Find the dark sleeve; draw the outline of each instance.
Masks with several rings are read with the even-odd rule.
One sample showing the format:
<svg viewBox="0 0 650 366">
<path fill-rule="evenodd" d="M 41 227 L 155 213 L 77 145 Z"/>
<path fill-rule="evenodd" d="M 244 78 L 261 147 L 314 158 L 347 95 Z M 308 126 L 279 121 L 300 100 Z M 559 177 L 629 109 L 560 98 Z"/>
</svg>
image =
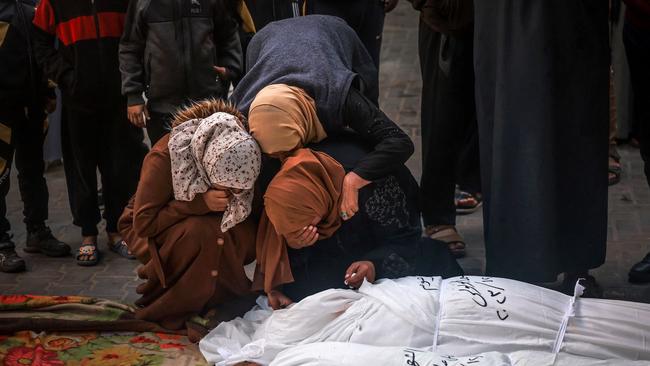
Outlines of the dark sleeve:
<svg viewBox="0 0 650 366">
<path fill-rule="evenodd" d="M 397 240 L 392 243 L 384 243 L 365 255 L 361 260 L 366 260 L 374 263 L 376 279 L 385 278 L 398 278 L 415 274 L 416 270 L 415 266 L 419 247 L 417 241 L 411 240 Z"/>
<path fill-rule="evenodd" d="M 446 243 L 428 238 L 413 238 L 409 240 L 395 241 L 391 243 L 385 243 L 372 251 L 366 254 L 362 260 L 366 260 L 371 261 L 374 265 L 376 279 L 385 278 L 397 278 L 416 275 L 425 276 L 439 276 L 446 278 L 463 275 L 464 273 L 462 269 L 456 260 L 450 253 Z"/>
<path fill-rule="evenodd" d="M 243 57 L 242 48 L 239 36 L 239 23 L 227 12 L 228 15 L 216 14 L 215 25 L 215 43 L 217 47 L 217 66 L 225 67 L 228 73 L 229 82 L 230 81 L 236 84 L 242 76 L 243 70 Z"/>
<path fill-rule="evenodd" d="M 42 0 L 36 10 L 33 22 L 34 29 L 33 46 L 34 55 L 39 66 L 44 72 L 46 77 L 57 83 L 63 90 L 71 90 L 73 78 L 73 66 L 64 60 L 62 55 L 55 47 L 55 43 L 56 39 L 55 35 L 56 23 L 54 10 L 48 0 Z"/>
<path fill-rule="evenodd" d="M 396 170 L 407 161 L 414 151 L 413 143 L 406 133 L 383 113 L 376 105 L 354 88 L 351 88 L 346 99 L 342 114 L 344 123 L 358 133 L 363 139 L 373 145 L 375 149 L 361 159 L 353 170 L 357 174 L 364 179 L 372 181 L 385 176 Z"/>
<path fill-rule="evenodd" d="M 144 100 L 142 94 L 145 90 L 144 52 L 146 36 L 146 25 L 143 19 L 142 12 L 142 2 L 137 0 L 130 0 L 129 7 L 126 16 L 125 25 L 119 46 L 119 66 L 122 78 L 122 94 L 127 97 L 129 106 L 134 105 L 144 104 Z"/>
<path fill-rule="evenodd" d="M 192 215 L 204 215 L 211 212 L 203 200 L 201 195 L 197 195 L 194 200 L 188 202 L 175 200 L 173 194 L 170 159 L 159 151 L 153 150 L 146 156 L 135 196 L 134 205 L 133 227 L 138 237 L 153 237 L 161 233 L 171 226 Z"/>
</svg>

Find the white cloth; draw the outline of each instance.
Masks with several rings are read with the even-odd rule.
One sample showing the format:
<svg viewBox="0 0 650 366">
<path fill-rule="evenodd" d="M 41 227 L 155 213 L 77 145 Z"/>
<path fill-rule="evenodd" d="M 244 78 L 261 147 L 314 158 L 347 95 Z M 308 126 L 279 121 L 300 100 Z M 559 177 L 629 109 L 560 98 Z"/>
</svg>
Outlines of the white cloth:
<svg viewBox="0 0 650 366">
<path fill-rule="evenodd" d="M 200 342 L 200 348 L 207 360 L 220 365 L 229 365 L 245 360 L 265 365 L 272 364 L 280 352 L 290 352 L 291 348 L 322 342 L 338 342 L 385 347 L 420 348 L 444 355 L 467 357 L 494 352 L 510 357 L 518 352 L 537 352 L 554 356 L 553 350 L 565 315 L 569 314 L 567 332 L 559 341 L 560 355 L 568 360 L 572 356 L 584 357 L 591 360 L 650 360 L 650 305 L 609 300 L 578 299 L 572 312 L 570 296 L 522 282 L 498 278 L 464 276 L 443 280 L 438 277 L 408 277 L 395 280 L 382 280 L 374 284 L 364 283 L 359 290 L 328 290 L 311 296 L 287 309 L 273 312 L 257 307 L 243 318 L 221 324 Z M 538 365 L 522 358 L 512 365 Z M 575 365 L 568 361 L 566 365 Z"/>
<path fill-rule="evenodd" d="M 520 351 L 507 354 L 495 352 L 491 352 L 462 357 L 457 357 L 435 353 L 427 349 L 418 349 L 403 347 L 379 347 L 350 343 L 328 342 L 301 345 L 290 348 L 280 353 L 272 362 L 270 366 L 349 366 L 372 365 L 410 366 L 552 366 L 648 366 L 648 361 L 610 360 L 598 360 L 565 354 L 556 355 L 550 352 L 532 351 Z"/>
<path fill-rule="evenodd" d="M 225 232 L 247 218 L 252 209 L 253 191 L 254 184 L 260 171 L 261 161 L 261 154 L 257 143 L 243 128 L 235 116 L 219 111 L 204 119 L 193 119 L 185 122 L 172 129 L 168 145 L 171 159 L 172 179 L 175 200 L 190 201 L 198 194 L 204 193 L 215 184 L 242 191 L 236 193 L 232 192 L 232 198 L 224 212 L 220 229 Z"/>
<path fill-rule="evenodd" d="M 266 298 L 258 298 L 258 305 L 242 318 L 220 324 L 200 342 L 199 346 L 207 361 L 219 365 L 231 365 L 246 360 L 267 366 L 280 351 L 296 345 L 327 341 L 362 343 L 384 346 L 400 344 L 416 347 L 430 346 L 433 335 L 432 323 L 435 319 L 438 290 L 440 283 L 440 277 L 407 277 L 402 279 L 381 281 L 375 285 L 364 283 L 359 291 L 334 289 L 321 292 L 306 298 L 287 309 L 272 311 L 265 304 Z"/>
</svg>

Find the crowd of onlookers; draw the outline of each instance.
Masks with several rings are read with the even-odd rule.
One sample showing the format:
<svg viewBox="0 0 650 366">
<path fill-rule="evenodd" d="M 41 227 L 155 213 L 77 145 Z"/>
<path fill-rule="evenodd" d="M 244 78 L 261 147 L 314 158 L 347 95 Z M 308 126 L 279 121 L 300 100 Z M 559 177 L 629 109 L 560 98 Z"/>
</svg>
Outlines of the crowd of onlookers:
<svg viewBox="0 0 650 366">
<path fill-rule="evenodd" d="M 56 102 L 54 88 L 60 88 L 62 103 L 62 151 L 73 223 L 81 228 L 81 245 L 75 256 L 78 265 L 95 265 L 100 259 L 97 226 L 102 218 L 106 219 L 107 248 L 127 258 L 134 258 L 118 231 L 118 219 L 137 185 L 142 161 L 147 151 L 143 134 L 144 129 L 152 146 L 169 132 L 174 111 L 188 102 L 208 98 L 226 98 L 230 87 L 241 79 L 244 71 L 244 51 L 253 34 L 272 21 L 311 13 L 338 15 L 345 19 L 365 44 L 374 62 L 378 67 L 384 14 L 395 7 L 397 1 L 356 1 L 352 7 L 343 2 L 252 1 L 248 2 L 208 0 L 150 2 L 146 1 L 86 1 L 40 0 L 3 1 L 0 8 L 2 27 L 2 93 L 0 100 L 3 117 L 2 222 L 0 245 L 0 270 L 6 273 L 25 270 L 25 263 L 15 250 L 6 216 L 5 198 L 9 190 L 10 168 L 15 150 L 20 192 L 25 206 L 24 212 L 28 238 L 25 250 L 52 256 L 67 256 L 71 250 L 70 246 L 56 239 L 46 225 L 48 193 L 43 174 L 43 142 L 46 131 L 46 113 L 52 112 Z"/>
<path fill-rule="evenodd" d="M 488 274 L 534 282 L 552 282 L 563 272 L 566 292 L 571 291 L 576 280 L 584 277 L 588 295 L 599 296 L 600 288 L 588 271 L 604 263 L 607 237 L 607 186 L 621 179 L 620 158 L 615 150 L 616 102 L 616 67 L 609 42 L 622 10 L 620 1 L 567 2 L 538 0 L 534 1 L 408 0 L 421 13 L 418 44 L 422 81 L 422 173 L 419 196 L 425 236 L 444 243 L 456 258 L 465 255 L 465 243 L 455 224 L 457 213 L 473 212 L 483 206 Z M 377 80 L 384 15 L 395 7 L 398 0 L 272 0 L 260 1 L 194 0 L 86 0 L 73 2 L 68 0 L 0 1 L 0 207 L 0 272 L 17 272 L 26 269 L 12 242 L 5 201 L 14 154 L 27 232 L 25 251 L 53 256 L 69 256 L 70 246 L 55 238 L 46 224 L 48 195 L 42 156 L 47 114 L 56 106 L 54 87 L 60 88 L 62 105 L 62 151 L 73 223 L 81 228 L 81 245 L 74 255 L 78 265 L 95 265 L 100 259 L 97 227 L 103 217 L 106 222 L 107 248 L 126 258 L 135 258 L 117 223 L 138 185 L 143 161 L 148 150 L 144 130 L 152 147 L 170 131 L 178 109 L 190 102 L 209 98 L 226 99 L 233 86 L 235 104 L 246 105 L 245 116 L 258 106 L 252 100 L 265 86 L 243 79 L 247 73 L 265 75 L 249 61 L 263 59 L 263 46 L 247 47 L 254 35 L 273 21 L 312 14 L 338 15 L 354 30 L 375 67 L 352 72 Z M 634 101 L 635 130 L 649 178 L 650 115 L 646 105 L 650 97 L 650 1 L 624 0 L 626 7 L 622 34 Z M 377 139 L 374 163 L 370 158 L 353 171 L 360 180 L 357 190 L 372 179 L 380 158 L 409 151 L 390 129 L 344 121 L 366 139 Z M 342 118 L 382 121 L 383 112 L 373 106 L 372 82 L 359 81 L 344 101 Z M 630 281 L 650 282 L 650 254 L 630 271 Z M 315 132 L 313 143 L 330 134 L 320 105 L 317 97 L 316 114 L 327 128 Z M 359 209 L 345 194 L 340 214 L 345 220 Z M 267 91 L 273 96 L 286 93 L 309 102 L 309 95 L 290 89 Z M 267 132 L 261 137 L 250 131 L 267 154 L 264 136 L 285 137 Z M 288 73 L 301 69 L 302 64 L 284 66 Z M 99 185 L 104 208 L 100 209 Z"/>
</svg>

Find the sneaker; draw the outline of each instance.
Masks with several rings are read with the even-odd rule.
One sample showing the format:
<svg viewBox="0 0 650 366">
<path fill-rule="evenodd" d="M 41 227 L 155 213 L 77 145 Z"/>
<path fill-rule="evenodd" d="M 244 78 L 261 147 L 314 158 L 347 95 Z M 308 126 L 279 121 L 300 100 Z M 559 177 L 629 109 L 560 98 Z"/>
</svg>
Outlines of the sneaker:
<svg viewBox="0 0 650 366">
<path fill-rule="evenodd" d="M 41 253 L 51 257 L 60 257 L 69 255 L 71 250 L 70 246 L 56 239 L 49 228 L 45 226 L 37 231 L 27 233 L 27 237 L 26 246 L 24 251 L 28 253 Z"/>
<path fill-rule="evenodd" d="M 19 257 L 15 250 L 15 246 L 11 238 L 8 234 L 4 234 L 0 239 L 0 271 L 7 273 L 14 273 L 23 271 L 26 269 L 25 262 L 21 257 Z"/>
</svg>

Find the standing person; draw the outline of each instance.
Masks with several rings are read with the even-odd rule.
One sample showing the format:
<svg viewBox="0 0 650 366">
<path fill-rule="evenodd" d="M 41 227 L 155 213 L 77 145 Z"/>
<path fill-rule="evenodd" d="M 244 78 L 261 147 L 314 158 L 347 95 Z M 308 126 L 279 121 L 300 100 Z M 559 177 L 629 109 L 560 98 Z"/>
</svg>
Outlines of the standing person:
<svg viewBox="0 0 650 366">
<path fill-rule="evenodd" d="M 51 112 L 56 101 L 53 89 L 48 88 L 47 82 L 38 68 L 33 53 L 33 31 L 31 24 L 35 12 L 34 3 L 30 1 L 0 0 L 0 272 L 17 272 L 25 270 L 25 261 L 17 255 L 10 233 L 10 224 L 6 217 L 7 212 L 6 199 L 10 186 L 10 171 L 15 151 L 20 194 L 24 204 L 24 221 L 27 231 L 26 252 L 40 252 L 48 256 L 56 257 L 68 255 L 71 247 L 56 239 L 45 224 L 48 216 L 48 190 L 44 176 L 43 146 L 46 130 L 46 107 Z"/>
<path fill-rule="evenodd" d="M 650 1 L 645 0 L 624 0 L 626 5 L 625 22 L 623 32 L 623 39 L 628 60 L 634 97 L 634 108 L 639 127 L 639 139 L 641 156 L 644 162 L 644 172 L 650 186 L 650 109 L 647 104 L 650 99 L 650 72 L 648 68 L 650 64 Z M 650 252 L 642 261 L 634 265 L 630 271 L 628 279 L 632 282 L 650 282 Z"/>
<path fill-rule="evenodd" d="M 377 69 L 379 69 L 381 45 L 385 14 L 391 11 L 396 7 L 398 0 L 355 0 L 351 1 L 343 0 L 314 0 L 307 3 L 307 14 L 320 14 L 337 16 L 345 20 L 348 25 L 353 28 L 364 45 L 370 54 Z"/>
<path fill-rule="evenodd" d="M 565 288 L 572 291 L 577 278 L 586 277 L 586 295 L 599 296 L 599 287 L 588 271 L 603 264 L 605 259 L 607 230 L 607 174 L 609 55 L 608 40 L 608 2 L 604 0 L 579 2 L 558 0 L 495 0 L 475 2 L 475 74 L 483 191 L 485 197 L 484 216 L 484 230 L 487 260 L 486 271 L 489 275 L 536 282 L 555 281 L 558 274 L 564 272 Z"/>
<path fill-rule="evenodd" d="M 413 6 L 421 12 L 419 31 L 419 53 L 423 85 L 422 90 L 421 118 L 422 140 L 422 167 L 421 190 L 423 219 L 427 236 L 447 243 L 452 254 L 458 257 L 465 256 L 465 243 L 456 229 L 455 185 L 460 172 L 461 152 L 466 149 L 464 162 L 470 159 L 478 160 L 478 149 L 462 148 L 468 143 L 479 145 L 477 140 L 468 139 L 467 135 L 476 135 L 477 131 L 474 95 L 473 48 L 473 7 L 472 0 L 460 0 L 452 1 L 455 5 L 452 12 L 440 6 L 440 2 L 431 0 L 424 1 L 412 0 Z M 469 169 L 470 163 L 464 163 Z M 473 168 L 479 168 L 476 162 Z"/>
<path fill-rule="evenodd" d="M 42 0 L 38 7 L 33 21 L 36 33 L 34 48 L 39 63 L 44 69 L 47 77 L 56 82 L 61 89 L 64 112 L 62 131 L 62 144 L 67 186 L 74 223 L 82 228 L 82 244 L 76 257 L 79 265 L 95 265 L 100 258 L 97 248 L 98 224 L 101 219 L 98 203 L 97 184 L 97 168 L 100 172 L 105 206 L 104 214 L 110 249 L 124 257 L 133 258 L 117 230 L 117 220 L 137 185 L 141 164 L 147 149 L 143 142 L 143 131 L 129 124 L 126 114 L 126 101 L 120 92 L 120 77 L 118 65 L 118 45 L 122 30 L 128 0 L 84 0 L 72 2 L 65 0 Z"/>
<path fill-rule="evenodd" d="M 189 101 L 210 98 L 226 98 L 231 81 L 240 79 L 242 71 L 242 54 L 237 25 L 230 11 L 231 7 L 218 0 L 194 0 L 182 8 L 177 0 L 132 0 L 129 6 L 124 31 L 119 48 L 120 69 L 122 76 L 122 92 L 128 99 L 128 116 L 131 123 L 140 128 L 146 127 L 152 146 L 169 131 L 173 113 L 183 104 Z M 149 99 L 145 107 L 143 92 Z"/>
</svg>

